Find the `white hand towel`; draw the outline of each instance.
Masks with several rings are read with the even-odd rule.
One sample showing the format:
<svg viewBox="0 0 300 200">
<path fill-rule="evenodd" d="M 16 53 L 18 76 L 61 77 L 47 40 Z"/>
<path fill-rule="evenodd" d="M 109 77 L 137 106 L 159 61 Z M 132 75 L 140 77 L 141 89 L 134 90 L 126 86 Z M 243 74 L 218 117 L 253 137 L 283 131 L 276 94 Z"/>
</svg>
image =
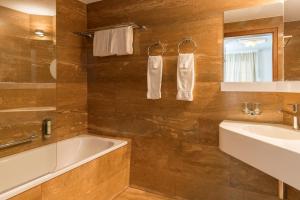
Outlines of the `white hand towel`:
<svg viewBox="0 0 300 200">
<path fill-rule="evenodd" d="M 148 61 L 147 81 L 148 87 L 147 98 L 150 99 L 160 99 L 161 97 L 161 91 L 162 77 L 163 61 L 162 56 L 149 56 Z"/>
<path fill-rule="evenodd" d="M 195 77 L 194 76 L 194 54 L 190 53 L 192 54 L 179 54 L 178 60 L 177 73 L 177 89 L 178 91 L 177 96 L 177 100 L 189 101 L 193 101 L 193 93 Z"/>
<path fill-rule="evenodd" d="M 121 56 L 122 55 L 129 55 L 133 54 L 133 27 L 131 26 L 127 26 L 129 27 L 124 27 L 113 29 L 112 28 L 111 45 L 111 50 L 112 54 Z"/>
<path fill-rule="evenodd" d="M 101 30 L 103 31 L 99 31 L 95 32 L 94 36 L 93 45 L 93 55 L 96 56 L 105 57 L 103 56 L 108 56 L 112 55 L 111 50 L 111 30 Z"/>
</svg>

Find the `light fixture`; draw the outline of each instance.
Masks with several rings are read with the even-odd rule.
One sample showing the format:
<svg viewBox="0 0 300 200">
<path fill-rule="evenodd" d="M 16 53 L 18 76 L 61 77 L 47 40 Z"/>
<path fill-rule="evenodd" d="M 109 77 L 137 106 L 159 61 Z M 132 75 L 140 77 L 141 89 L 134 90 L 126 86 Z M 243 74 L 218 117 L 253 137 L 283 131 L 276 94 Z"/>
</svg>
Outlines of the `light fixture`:
<svg viewBox="0 0 300 200">
<path fill-rule="evenodd" d="M 267 39 L 261 39 L 258 38 L 254 39 L 240 39 L 239 42 L 247 47 L 254 47 L 259 44 L 261 44 L 267 42 Z"/>
<path fill-rule="evenodd" d="M 35 32 L 35 36 L 36 35 L 40 37 L 44 37 L 45 36 L 45 32 L 42 30 L 35 30 L 34 34 Z"/>
</svg>

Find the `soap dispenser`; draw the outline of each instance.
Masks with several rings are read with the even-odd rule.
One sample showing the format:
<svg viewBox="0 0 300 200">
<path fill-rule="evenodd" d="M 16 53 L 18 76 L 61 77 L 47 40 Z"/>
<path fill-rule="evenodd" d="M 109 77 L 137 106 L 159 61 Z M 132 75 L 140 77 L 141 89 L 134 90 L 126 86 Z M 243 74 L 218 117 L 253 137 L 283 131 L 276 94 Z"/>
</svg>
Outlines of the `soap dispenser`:
<svg viewBox="0 0 300 200">
<path fill-rule="evenodd" d="M 43 121 L 42 126 L 42 130 L 44 138 L 46 138 L 46 139 L 51 137 L 52 133 L 52 120 L 50 119 L 46 119 L 44 120 Z"/>
</svg>

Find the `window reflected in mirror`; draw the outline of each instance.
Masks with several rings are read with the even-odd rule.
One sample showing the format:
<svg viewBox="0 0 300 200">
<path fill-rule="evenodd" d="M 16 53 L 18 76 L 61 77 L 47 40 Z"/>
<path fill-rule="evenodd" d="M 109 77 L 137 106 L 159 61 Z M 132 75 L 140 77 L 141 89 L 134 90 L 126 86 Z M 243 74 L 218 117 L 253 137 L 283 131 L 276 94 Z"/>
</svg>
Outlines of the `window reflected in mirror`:
<svg viewBox="0 0 300 200">
<path fill-rule="evenodd" d="M 223 78 L 224 82 L 270 82 L 283 80 L 284 72 L 284 11 L 284 6 L 283 2 L 275 2 L 258 6 L 225 11 L 224 14 L 224 61 Z"/>
<path fill-rule="evenodd" d="M 242 36 L 228 37 L 224 39 L 224 82 L 271 82 L 273 79 L 273 33 L 268 33 L 266 34 L 248 35 Z"/>
</svg>

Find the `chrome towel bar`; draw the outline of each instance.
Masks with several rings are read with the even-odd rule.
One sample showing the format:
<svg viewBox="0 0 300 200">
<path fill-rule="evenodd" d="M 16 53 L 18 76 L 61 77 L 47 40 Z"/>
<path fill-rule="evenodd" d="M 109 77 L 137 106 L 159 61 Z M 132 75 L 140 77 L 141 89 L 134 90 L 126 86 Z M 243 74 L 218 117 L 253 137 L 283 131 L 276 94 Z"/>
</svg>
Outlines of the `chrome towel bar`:
<svg viewBox="0 0 300 200">
<path fill-rule="evenodd" d="M 84 32 L 72 32 L 75 34 L 79 36 L 81 36 L 87 38 L 93 38 L 94 34 L 94 32 L 102 30 L 106 30 L 111 29 L 125 27 L 130 26 L 134 28 L 135 29 L 147 30 L 147 27 L 143 25 L 137 25 L 137 24 L 133 22 L 128 22 L 130 23 L 125 23 L 113 25 L 105 26 L 92 29 L 90 29 Z"/>
<path fill-rule="evenodd" d="M 33 141 L 37 136 L 38 135 L 34 134 L 33 135 L 27 138 L 22 139 L 18 140 L 14 140 L 4 144 L 0 144 L 0 150 L 3 149 L 4 149 L 17 146 L 23 144 L 29 143 Z"/>
</svg>

